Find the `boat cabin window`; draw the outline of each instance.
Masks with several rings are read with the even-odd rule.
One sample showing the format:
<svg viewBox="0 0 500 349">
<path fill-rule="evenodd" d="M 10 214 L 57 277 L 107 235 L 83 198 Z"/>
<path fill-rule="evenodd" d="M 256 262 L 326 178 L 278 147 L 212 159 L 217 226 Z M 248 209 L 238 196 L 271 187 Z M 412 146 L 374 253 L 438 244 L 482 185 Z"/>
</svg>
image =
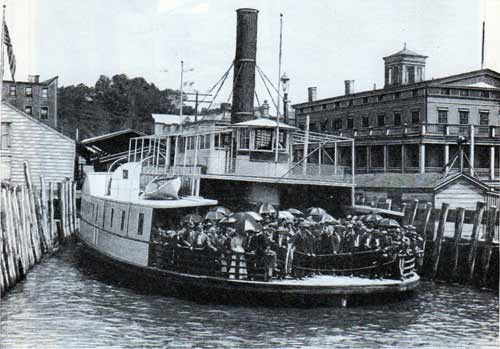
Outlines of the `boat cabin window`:
<svg viewBox="0 0 500 349">
<path fill-rule="evenodd" d="M 139 213 L 138 220 L 138 229 L 137 234 L 139 235 L 143 235 L 144 223 L 144 213 Z"/>
<path fill-rule="evenodd" d="M 239 130 L 239 148 L 241 149 L 248 150 L 250 145 L 250 130 L 245 128 L 243 128 Z"/>
<path fill-rule="evenodd" d="M 96 208 L 95 215 L 94 219 L 97 220 L 98 218 L 99 210 L 99 206 L 96 202 Z"/>
<path fill-rule="evenodd" d="M 110 226 L 112 229 L 113 225 L 114 213 L 114 208 L 111 208 L 110 221 Z"/>
<path fill-rule="evenodd" d="M 125 210 L 122 210 L 121 213 L 121 219 L 120 230 L 122 231 L 124 230 L 125 218 L 125 214 L 126 214 Z"/>
<path fill-rule="evenodd" d="M 257 129 L 255 132 L 255 149 L 258 150 L 272 150 L 273 140 L 273 130 L 271 129 Z"/>
<path fill-rule="evenodd" d="M 123 179 L 128 179 L 128 170 L 123 170 Z"/>
</svg>

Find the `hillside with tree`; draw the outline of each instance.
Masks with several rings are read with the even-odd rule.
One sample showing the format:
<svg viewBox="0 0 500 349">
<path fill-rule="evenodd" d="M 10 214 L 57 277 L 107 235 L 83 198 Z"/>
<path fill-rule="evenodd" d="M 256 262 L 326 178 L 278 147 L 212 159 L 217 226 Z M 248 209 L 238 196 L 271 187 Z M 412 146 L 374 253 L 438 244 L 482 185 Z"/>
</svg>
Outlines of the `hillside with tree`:
<svg viewBox="0 0 500 349">
<path fill-rule="evenodd" d="M 129 78 L 122 73 L 111 78 L 101 75 L 92 88 L 83 84 L 59 87 L 58 92 L 58 107 L 59 129 L 66 135 L 74 139 L 78 128 L 80 140 L 128 128 L 132 128 L 147 133 L 151 133 L 153 129 L 152 113 L 166 113 L 177 114 L 179 110 L 179 91 L 171 89 L 160 90 L 154 83 L 148 83 L 143 77 Z M 189 115 L 193 114 L 193 108 L 189 106 L 183 106 L 184 114 Z"/>
</svg>

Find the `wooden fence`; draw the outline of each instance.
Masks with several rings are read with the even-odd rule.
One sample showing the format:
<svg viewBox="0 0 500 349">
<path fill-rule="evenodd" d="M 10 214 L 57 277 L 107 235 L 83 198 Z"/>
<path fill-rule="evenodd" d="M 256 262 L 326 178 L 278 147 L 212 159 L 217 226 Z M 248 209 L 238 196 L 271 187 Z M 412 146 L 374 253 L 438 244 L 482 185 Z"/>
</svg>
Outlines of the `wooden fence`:
<svg viewBox="0 0 500 349">
<path fill-rule="evenodd" d="M 57 250 L 59 243 L 63 241 L 77 230 L 79 225 L 76 209 L 76 184 L 69 179 L 59 183 L 53 182 L 46 183 L 43 178 L 39 178 L 40 184 L 37 190 L 33 185 L 28 163 L 24 163 L 25 168 L 26 186 L 18 186 L 2 182 L 1 186 L 0 209 L 0 290 L 1 297 L 20 280 L 24 278 L 33 265 L 41 261 L 42 257 Z"/>
</svg>

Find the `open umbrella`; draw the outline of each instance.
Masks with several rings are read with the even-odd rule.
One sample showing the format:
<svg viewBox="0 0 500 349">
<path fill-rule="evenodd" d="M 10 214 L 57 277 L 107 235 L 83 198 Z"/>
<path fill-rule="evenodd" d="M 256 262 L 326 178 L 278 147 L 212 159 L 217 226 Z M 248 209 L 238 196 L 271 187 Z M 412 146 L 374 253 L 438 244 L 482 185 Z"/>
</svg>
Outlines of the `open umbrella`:
<svg viewBox="0 0 500 349">
<path fill-rule="evenodd" d="M 323 209 L 318 207 L 312 207 L 306 210 L 306 215 L 309 216 L 321 216 L 328 213 Z"/>
<path fill-rule="evenodd" d="M 293 222 L 295 220 L 295 216 L 289 211 L 279 211 L 278 214 L 278 219 L 283 219 L 287 221 Z"/>
<path fill-rule="evenodd" d="M 228 216 L 230 217 L 225 216 L 227 217 L 223 217 L 219 222 L 219 224 L 233 224 L 237 222 L 237 221 L 234 217 Z"/>
<path fill-rule="evenodd" d="M 232 213 L 230 210 L 222 206 L 216 206 L 211 208 L 210 208 L 206 215 L 205 214 L 205 219 L 219 221 L 225 217 L 229 217 Z"/>
<path fill-rule="evenodd" d="M 231 215 L 232 213 L 232 211 L 227 208 L 223 206 L 214 206 L 209 209 L 209 211 L 218 212 L 223 214 L 227 216 Z"/>
<path fill-rule="evenodd" d="M 378 227 L 389 228 L 399 228 L 401 227 L 399 223 L 396 220 L 392 219 L 387 218 L 380 220 L 378 223 Z"/>
<path fill-rule="evenodd" d="M 262 203 L 256 207 L 256 212 L 258 212 L 260 214 L 269 214 L 271 215 L 276 214 L 277 211 L 276 210 L 272 204 L 268 203 Z"/>
<path fill-rule="evenodd" d="M 181 223 L 188 223 L 186 222 L 193 223 L 199 223 L 203 221 L 203 217 L 197 214 L 187 214 L 181 218 Z"/>
<path fill-rule="evenodd" d="M 294 216 L 299 217 L 303 217 L 304 215 L 305 214 L 301 211 L 297 209 L 291 208 L 290 207 L 287 211 L 293 214 Z"/>
<path fill-rule="evenodd" d="M 242 232 L 251 231 L 259 231 L 261 230 L 261 226 L 259 222 L 250 214 L 248 214 L 252 212 L 239 212 L 234 214 L 229 218 L 232 218 L 236 220 L 235 224 L 235 228 L 238 230 Z"/>
<path fill-rule="evenodd" d="M 320 218 L 319 222 L 322 223 L 339 223 L 334 217 L 328 214 L 324 214 L 326 215 L 319 216 Z"/>
<path fill-rule="evenodd" d="M 362 216 L 360 220 L 366 223 L 377 223 L 383 219 L 383 218 L 381 215 L 372 213 L 373 214 L 370 214 Z"/>
<path fill-rule="evenodd" d="M 243 212 L 249 215 L 254 219 L 257 221 L 262 221 L 263 219 L 263 218 L 259 213 L 251 211 L 245 211 L 247 212 Z"/>
</svg>

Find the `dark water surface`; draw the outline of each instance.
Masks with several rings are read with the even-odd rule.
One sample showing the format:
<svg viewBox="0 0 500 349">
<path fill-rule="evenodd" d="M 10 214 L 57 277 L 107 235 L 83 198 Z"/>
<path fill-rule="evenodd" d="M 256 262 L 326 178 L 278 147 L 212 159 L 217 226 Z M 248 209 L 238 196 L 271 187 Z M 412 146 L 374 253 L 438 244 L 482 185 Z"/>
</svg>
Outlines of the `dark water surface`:
<svg viewBox="0 0 500 349">
<path fill-rule="evenodd" d="M 0 331 L 0 348 L 72 348 L 213 347 L 243 347 L 248 348 L 267 347 L 369 347 L 448 347 L 498 347 L 498 298 L 496 294 L 464 287 L 424 282 L 413 299 L 395 304 L 341 309 L 337 308 L 319 308 L 311 309 L 248 307 L 217 305 L 203 305 L 159 295 L 147 295 L 119 285 L 115 282 L 106 282 L 94 273 L 82 268 L 77 262 L 75 246 L 66 246 L 64 250 L 34 268 L 26 279 L 1 300 Z"/>
</svg>

